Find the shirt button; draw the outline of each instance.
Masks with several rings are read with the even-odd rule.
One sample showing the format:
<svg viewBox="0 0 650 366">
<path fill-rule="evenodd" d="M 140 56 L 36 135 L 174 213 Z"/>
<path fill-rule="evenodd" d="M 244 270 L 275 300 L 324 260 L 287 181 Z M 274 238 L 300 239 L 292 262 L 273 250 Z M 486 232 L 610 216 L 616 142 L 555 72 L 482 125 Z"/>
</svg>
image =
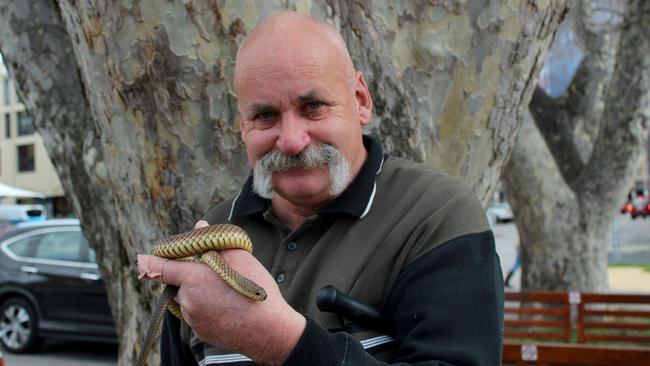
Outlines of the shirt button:
<svg viewBox="0 0 650 366">
<path fill-rule="evenodd" d="M 294 251 L 296 250 L 298 245 L 297 244 L 296 242 L 289 242 L 287 245 L 287 250 L 290 251 Z"/>
<path fill-rule="evenodd" d="M 284 282 L 286 278 L 285 274 L 283 273 L 281 273 L 277 275 L 275 279 L 278 284 L 280 284 Z"/>
</svg>

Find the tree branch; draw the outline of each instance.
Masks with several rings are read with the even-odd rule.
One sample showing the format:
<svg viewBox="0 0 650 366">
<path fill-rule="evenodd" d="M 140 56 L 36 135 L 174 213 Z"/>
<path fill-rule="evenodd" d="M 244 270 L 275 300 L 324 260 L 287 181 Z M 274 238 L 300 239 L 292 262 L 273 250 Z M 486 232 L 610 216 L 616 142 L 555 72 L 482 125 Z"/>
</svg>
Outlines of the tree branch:
<svg viewBox="0 0 650 366">
<path fill-rule="evenodd" d="M 608 88 L 603 117 L 604 123 L 596 140 L 592 154 L 584 173 L 580 178 L 580 187 L 588 197 L 598 197 L 604 207 L 610 207 L 620 200 L 631 176 L 631 172 L 644 144 L 648 138 L 648 126 L 650 119 L 650 38 L 650 3 L 643 1 L 635 1 L 629 3 L 622 29 L 614 73 Z"/>
<path fill-rule="evenodd" d="M 572 102 L 570 102 L 572 98 L 565 96 L 554 99 L 547 94 L 538 86 L 533 94 L 529 109 L 537 127 L 544 138 L 561 173 L 565 181 L 571 186 L 583 168 L 584 164 L 574 140 L 572 131 L 574 127 L 573 121 L 574 112 L 571 108 Z"/>
<path fill-rule="evenodd" d="M 559 98 L 553 99 L 539 88 L 534 95 L 530 108 L 536 124 L 546 141 L 566 182 L 575 189 L 578 189 L 576 183 L 592 153 L 593 145 L 602 123 L 603 103 L 602 103 L 605 87 L 611 78 L 618 38 L 617 32 L 605 31 L 602 25 L 593 24 L 593 5 L 588 1 L 581 1 L 572 17 L 575 31 L 584 44 L 584 56 L 566 92 Z"/>
</svg>

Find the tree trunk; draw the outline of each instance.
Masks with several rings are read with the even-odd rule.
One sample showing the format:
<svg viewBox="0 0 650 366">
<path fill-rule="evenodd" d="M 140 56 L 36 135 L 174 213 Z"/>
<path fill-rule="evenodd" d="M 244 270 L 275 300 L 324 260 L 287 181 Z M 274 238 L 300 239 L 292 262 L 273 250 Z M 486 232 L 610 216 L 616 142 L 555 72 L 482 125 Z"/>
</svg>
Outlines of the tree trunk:
<svg viewBox="0 0 650 366">
<path fill-rule="evenodd" d="M 505 170 L 503 180 L 508 199 L 512 206 L 521 243 L 522 276 L 521 288 L 525 290 L 564 290 L 599 289 L 603 283 L 607 283 L 606 258 L 606 228 L 597 228 L 591 242 L 595 244 L 586 249 L 584 244 L 589 238 L 581 227 L 581 209 L 577 195 L 565 182 L 541 134 L 531 118 L 527 116 Z"/>
<path fill-rule="evenodd" d="M 130 364 L 141 346 L 142 332 L 153 303 L 153 288 L 136 280 L 135 254 L 149 251 L 153 239 L 188 229 L 210 206 L 233 194 L 250 170 L 238 132 L 238 113 L 231 80 L 237 46 L 259 20 L 286 7 L 264 2 L 233 2 L 226 5 L 211 1 L 162 2 L 157 0 L 119 2 L 59 0 L 55 7 L 49 0 L 27 2 L 0 1 L 1 47 L 26 107 L 34 113 L 53 160 L 83 222 L 84 230 L 96 250 L 105 277 L 121 343 L 119 364 Z M 526 1 L 459 2 L 383 2 L 330 0 L 310 3 L 300 2 L 290 7 L 325 20 L 341 29 L 357 68 L 365 72 L 375 103 L 375 117 L 368 132 L 380 137 L 390 153 L 423 161 L 464 179 L 484 202 L 492 191 L 509 154 L 535 83 L 541 60 L 564 13 L 564 1 L 537 3 Z M 56 30 L 61 54 L 49 49 L 50 29 Z M 77 61 L 71 60 L 70 43 Z"/>
<path fill-rule="evenodd" d="M 586 43 L 585 57 L 567 92 L 555 100 L 539 89 L 534 92 L 530 108 L 534 120 L 519 137 L 511 159 L 504 172 L 506 191 L 512 203 L 522 248 L 522 289 L 527 290 L 562 290 L 607 291 L 607 252 L 614 213 L 624 196 L 648 136 L 650 108 L 650 14 L 650 3 L 642 1 L 630 1 L 621 26 L 620 41 L 615 33 L 592 28 L 592 2 L 585 1 L 577 10 L 576 23 Z"/>
</svg>

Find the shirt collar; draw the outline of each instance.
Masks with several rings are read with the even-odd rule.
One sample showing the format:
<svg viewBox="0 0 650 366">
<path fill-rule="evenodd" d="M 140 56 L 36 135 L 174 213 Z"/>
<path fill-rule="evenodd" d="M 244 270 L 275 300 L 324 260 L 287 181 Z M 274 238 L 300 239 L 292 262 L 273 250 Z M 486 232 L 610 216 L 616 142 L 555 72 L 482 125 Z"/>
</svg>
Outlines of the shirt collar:
<svg viewBox="0 0 650 366">
<path fill-rule="evenodd" d="M 378 140 L 365 134 L 363 140 L 364 145 L 368 153 L 367 159 L 353 182 L 345 189 L 343 193 L 327 206 L 320 210 L 321 214 L 346 213 L 352 215 L 358 218 L 363 218 L 369 211 L 375 196 L 376 186 L 376 176 L 380 173 L 385 157 L 383 153 L 382 147 Z M 253 190 L 253 179 L 251 174 L 233 201 L 229 218 L 251 215 L 257 213 L 262 213 L 267 210 L 269 206 L 269 201 L 257 195 Z"/>
</svg>

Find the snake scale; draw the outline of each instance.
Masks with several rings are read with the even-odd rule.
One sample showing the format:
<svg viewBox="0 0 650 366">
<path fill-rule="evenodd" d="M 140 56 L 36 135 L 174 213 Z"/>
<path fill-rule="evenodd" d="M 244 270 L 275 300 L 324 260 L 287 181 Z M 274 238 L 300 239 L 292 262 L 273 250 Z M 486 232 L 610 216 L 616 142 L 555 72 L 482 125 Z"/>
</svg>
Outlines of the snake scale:
<svg viewBox="0 0 650 366">
<path fill-rule="evenodd" d="M 196 229 L 162 239 L 154 243 L 152 254 L 161 257 L 178 260 L 196 262 L 207 264 L 211 268 L 231 287 L 242 294 L 252 299 L 262 301 L 266 299 L 266 292 L 257 284 L 241 275 L 228 265 L 218 251 L 226 249 L 242 249 L 252 253 L 252 242 L 246 232 L 240 227 L 229 224 L 219 224 Z M 142 350 L 137 362 L 137 366 L 145 366 L 149 354 L 156 344 L 166 308 L 181 320 L 182 316 L 179 306 L 173 300 L 179 288 L 172 286 L 166 286 L 154 309 L 145 338 Z"/>
</svg>

